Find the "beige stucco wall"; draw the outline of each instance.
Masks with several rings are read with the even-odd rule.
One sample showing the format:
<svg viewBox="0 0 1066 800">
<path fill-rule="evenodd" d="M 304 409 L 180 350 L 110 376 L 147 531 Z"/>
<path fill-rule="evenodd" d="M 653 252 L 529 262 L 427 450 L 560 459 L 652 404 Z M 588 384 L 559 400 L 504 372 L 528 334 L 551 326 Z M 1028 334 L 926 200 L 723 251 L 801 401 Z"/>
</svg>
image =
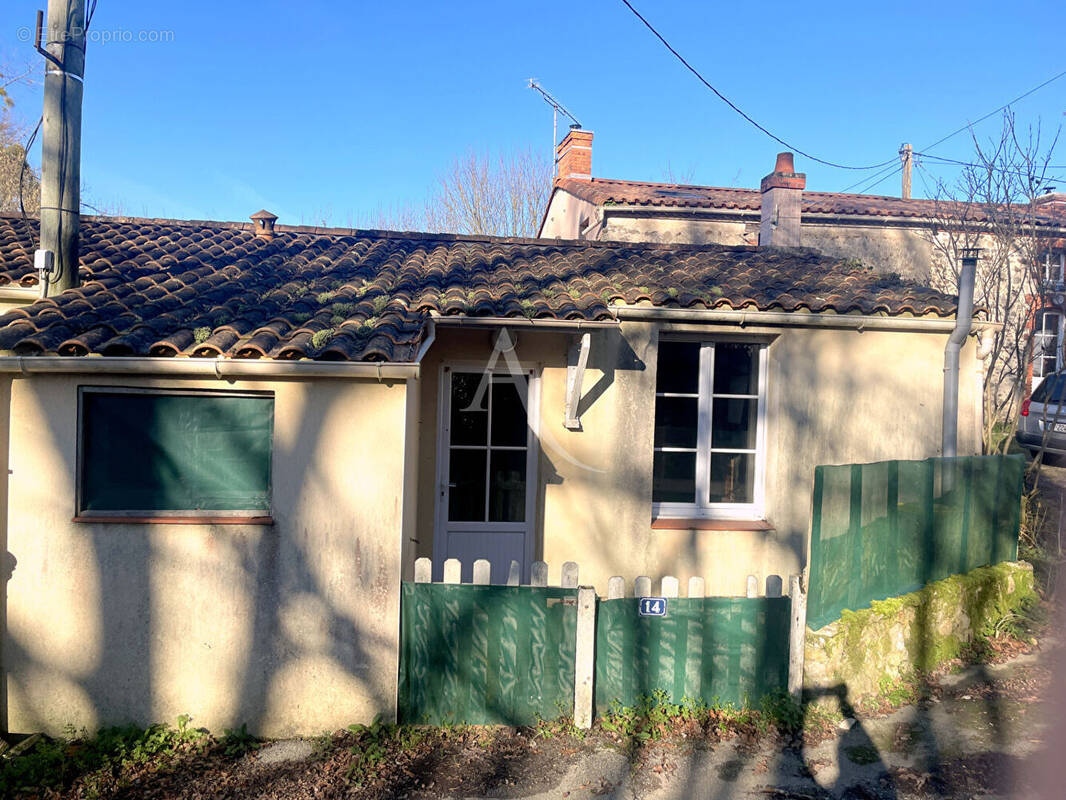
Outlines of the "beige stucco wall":
<svg viewBox="0 0 1066 800">
<path fill-rule="evenodd" d="M 578 238 L 581 219 L 600 220 L 587 233 L 588 238 L 612 241 L 739 245 L 757 245 L 760 216 L 758 211 L 722 211 L 671 208 L 606 206 L 602 208 L 562 191 L 555 191 L 548 209 L 542 233 L 545 237 Z M 856 259 L 885 273 L 893 273 L 922 282 L 928 282 L 936 255 L 929 242 L 927 229 L 910 223 L 895 223 L 875 218 L 847 222 L 812 214 L 802 216 L 801 246 L 814 248 L 831 256 Z"/>
<path fill-rule="evenodd" d="M 185 712 L 214 731 L 247 723 L 251 731 L 273 736 L 314 733 L 395 713 L 406 385 L 363 380 L 251 381 L 231 385 L 215 381 L 97 376 L 6 377 L 0 384 L 0 401 L 10 396 L 10 415 L 0 429 L 8 437 L 3 475 L 8 473 L 6 551 L 17 563 L 7 585 L 6 632 L 2 657 L 5 675 L 7 730 L 60 732 L 67 723 L 91 729 L 109 723 L 170 721 Z M 275 394 L 273 469 L 273 526 L 73 523 L 78 385 L 270 390 Z"/>
<path fill-rule="evenodd" d="M 625 322 L 620 331 L 594 332 L 584 391 L 582 432 L 563 428 L 566 335 L 519 331 L 518 357 L 526 364 L 537 367 L 541 376 L 539 422 L 542 445 L 538 479 L 537 556 L 549 563 L 551 582 L 557 582 L 561 564 L 570 559 L 580 564 L 581 581 L 605 593 L 607 578 L 618 573 L 631 581 L 638 575 L 704 576 L 710 591 L 721 594 L 742 594 L 747 574 L 789 576 L 804 567 L 814 465 L 927 457 L 939 454 L 943 356 L 946 334 L 745 327 L 745 335 L 773 338 L 769 347 L 766 502 L 771 531 L 652 530 L 651 492 L 655 367 L 659 329 L 655 324 Z M 443 331 L 428 357 L 423 378 L 419 497 L 432 498 L 436 490 L 436 407 L 440 364 L 454 358 L 484 362 L 490 352 L 488 331 Z M 960 397 L 959 453 L 978 452 L 977 421 L 980 407 L 974 341 L 971 337 L 963 352 Z M 432 556 L 434 504 L 425 501 L 419 506 L 417 555 Z M 737 334 L 736 326 L 689 327 L 708 336 Z"/>
</svg>

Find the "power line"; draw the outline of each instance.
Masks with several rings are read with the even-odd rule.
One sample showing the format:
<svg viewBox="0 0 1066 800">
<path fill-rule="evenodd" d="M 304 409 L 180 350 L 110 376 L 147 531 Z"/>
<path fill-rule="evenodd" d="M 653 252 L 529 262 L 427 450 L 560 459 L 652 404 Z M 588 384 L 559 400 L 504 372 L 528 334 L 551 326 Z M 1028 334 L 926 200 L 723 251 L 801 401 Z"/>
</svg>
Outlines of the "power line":
<svg viewBox="0 0 1066 800">
<path fill-rule="evenodd" d="M 818 163 L 835 168 L 850 170 L 869 170 L 878 169 L 896 162 L 895 158 L 877 164 L 862 166 L 854 166 L 837 163 L 819 158 L 797 147 L 774 134 L 756 121 L 726 97 L 716 88 L 677 51 L 670 44 L 651 24 L 647 19 L 638 12 L 628 0 L 620 0 L 693 75 L 732 109 L 752 125 L 772 139 L 790 150 Z"/>
<path fill-rule="evenodd" d="M 863 188 L 859 193 L 864 194 L 868 193 L 885 181 L 900 173 L 904 167 L 901 165 L 894 168 L 889 174 L 885 175 L 879 179 Z"/>
<path fill-rule="evenodd" d="M 866 175 L 854 183 L 841 190 L 841 193 L 845 193 L 871 179 L 876 179 L 881 175 L 902 169 L 902 165 L 893 164 L 890 165 L 879 171 L 872 176 Z"/>
<path fill-rule="evenodd" d="M 951 138 L 969 129 L 983 121 L 1008 108 L 1012 105 L 1066 75 L 1066 70 L 1063 71 L 1045 81 L 1022 94 L 1000 107 L 986 114 L 975 121 L 969 123 L 931 144 L 926 146 L 923 150 L 930 150 Z"/>
</svg>

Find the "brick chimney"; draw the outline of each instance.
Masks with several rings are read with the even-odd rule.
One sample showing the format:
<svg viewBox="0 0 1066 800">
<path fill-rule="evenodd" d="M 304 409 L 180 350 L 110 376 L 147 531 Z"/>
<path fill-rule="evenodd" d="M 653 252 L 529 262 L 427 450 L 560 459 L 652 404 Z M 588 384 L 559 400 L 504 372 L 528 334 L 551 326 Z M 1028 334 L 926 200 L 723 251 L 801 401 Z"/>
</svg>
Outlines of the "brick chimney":
<svg viewBox="0 0 1066 800">
<path fill-rule="evenodd" d="M 556 150 L 557 180 L 568 178 L 591 180 L 591 146 L 594 132 L 581 129 L 572 125 L 570 130 L 564 138 L 557 146 Z"/>
<path fill-rule="evenodd" d="M 802 195 L 806 182 L 805 174 L 795 172 L 793 155 L 790 151 L 778 154 L 774 171 L 762 179 L 761 188 L 762 194 L 759 245 L 769 247 L 797 247 L 801 245 L 801 211 Z"/>
</svg>

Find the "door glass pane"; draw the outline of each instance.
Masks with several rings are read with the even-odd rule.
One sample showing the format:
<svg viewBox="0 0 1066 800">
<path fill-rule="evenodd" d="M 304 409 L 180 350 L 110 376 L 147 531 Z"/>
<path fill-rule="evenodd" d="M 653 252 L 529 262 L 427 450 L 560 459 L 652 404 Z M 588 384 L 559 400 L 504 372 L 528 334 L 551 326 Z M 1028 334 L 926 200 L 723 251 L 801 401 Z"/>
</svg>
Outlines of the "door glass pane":
<svg viewBox="0 0 1066 800">
<path fill-rule="evenodd" d="M 524 376 L 515 376 L 507 375 L 494 377 L 492 383 L 492 419 L 491 444 L 498 446 L 520 446 L 525 447 L 528 443 L 527 415 L 524 402 L 526 383 Z"/>
<path fill-rule="evenodd" d="M 448 494 L 448 520 L 453 521 L 485 521 L 486 450 L 453 450 L 450 454 L 449 479 L 452 485 Z"/>
<path fill-rule="evenodd" d="M 696 454 L 655 451 L 653 462 L 653 502 L 681 502 L 690 503 L 695 502 L 695 482 Z"/>
<path fill-rule="evenodd" d="M 716 343 L 714 353 L 714 369 L 713 392 L 717 394 L 757 394 L 757 382 L 759 349 L 758 345 L 744 344 Z"/>
<path fill-rule="evenodd" d="M 718 448 L 756 449 L 757 399 L 715 398 L 713 402 L 712 417 L 712 432 L 711 447 Z"/>
<path fill-rule="evenodd" d="M 710 503 L 753 503 L 753 495 L 755 454 L 745 453 L 723 453 L 713 452 L 711 456 L 710 471 Z"/>
<path fill-rule="evenodd" d="M 488 410 L 488 392 L 484 393 L 477 408 L 468 410 L 476 397 L 479 384 L 484 376 L 480 373 L 456 373 L 452 375 L 451 414 L 451 445 L 485 445 L 487 438 Z"/>
<path fill-rule="evenodd" d="M 654 444 L 657 447 L 697 447 L 698 398 L 656 397 Z"/>
<path fill-rule="evenodd" d="M 698 392 L 699 355 L 700 343 L 660 341 L 658 351 L 656 393 L 683 393 L 694 394 Z"/>
<path fill-rule="evenodd" d="M 494 450 L 491 454 L 490 471 L 490 501 L 489 520 L 495 522 L 524 522 L 525 515 L 527 450 L 507 451 Z"/>
</svg>

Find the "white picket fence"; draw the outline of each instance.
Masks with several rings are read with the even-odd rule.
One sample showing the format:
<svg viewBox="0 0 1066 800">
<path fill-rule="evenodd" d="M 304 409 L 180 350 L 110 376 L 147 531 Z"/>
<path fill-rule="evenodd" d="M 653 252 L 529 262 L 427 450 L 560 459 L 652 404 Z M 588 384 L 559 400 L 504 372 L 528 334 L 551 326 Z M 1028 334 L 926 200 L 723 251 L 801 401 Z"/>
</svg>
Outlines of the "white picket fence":
<svg viewBox="0 0 1066 800">
<path fill-rule="evenodd" d="M 594 588 L 579 586 L 579 564 L 568 560 L 561 566 L 559 587 L 577 589 L 577 625 L 576 630 L 574 723 L 579 728 L 591 728 L 593 714 L 593 680 L 595 668 L 595 635 L 596 593 Z M 798 703 L 802 692 L 807 597 L 800 575 L 791 575 L 789 582 L 791 609 L 788 691 Z M 633 594 L 628 596 L 636 598 L 659 596 L 666 598 L 679 598 L 680 582 L 675 576 L 664 576 L 660 581 L 660 595 L 652 595 L 652 579 L 648 576 L 639 576 L 633 580 Z M 484 558 L 473 562 L 471 585 L 490 585 L 491 563 Z M 536 560 L 531 566 L 529 587 L 547 587 L 549 568 L 546 562 Z M 452 558 L 443 563 L 443 584 L 460 584 L 462 572 L 461 560 Z M 626 599 L 627 582 L 623 576 L 612 576 L 608 581 L 607 600 Z M 418 558 L 415 563 L 415 583 L 432 583 L 432 561 L 428 558 Z M 693 577 L 688 580 L 687 599 L 698 599 L 722 595 L 707 595 L 705 580 L 701 577 Z M 779 575 L 768 575 L 765 581 L 765 598 L 782 598 L 783 581 Z M 511 560 L 506 586 L 521 586 L 521 564 Z M 746 598 L 759 598 L 760 582 L 756 575 L 747 575 Z"/>
<path fill-rule="evenodd" d="M 679 598 L 681 583 L 677 577 L 667 575 L 661 578 L 659 595 L 653 595 L 653 579 L 648 576 L 637 576 L 632 584 L 633 594 L 627 595 L 627 580 L 621 576 L 610 576 L 607 586 L 607 599 L 636 598 L 658 596 L 669 598 Z M 543 561 L 533 561 L 529 584 L 521 584 L 521 567 L 518 561 L 511 560 L 506 586 L 526 585 L 536 587 L 554 585 L 564 588 L 579 588 L 579 564 L 570 560 L 562 564 L 559 584 L 549 584 L 549 565 Z M 747 575 L 745 597 L 781 597 L 783 593 L 783 580 L 778 574 L 767 575 L 764 586 L 765 593 L 760 596 L 761 585 L 757 575 Z M 471 585 L 490 585 L 491 564 L 485 558 L 473 561 Z M 460 560 L 452 558 L 443 563 L 443 584 L 461 584 L 462 564 Z M 688 580 L 686 598 L 720 597 L 725 595 L 706 595 L 706 583 L 704 577 L 694 576 Z M 432 560 L 426 557 L 415 560 L 415 583 L 432 583 Z"/>
</svg>

